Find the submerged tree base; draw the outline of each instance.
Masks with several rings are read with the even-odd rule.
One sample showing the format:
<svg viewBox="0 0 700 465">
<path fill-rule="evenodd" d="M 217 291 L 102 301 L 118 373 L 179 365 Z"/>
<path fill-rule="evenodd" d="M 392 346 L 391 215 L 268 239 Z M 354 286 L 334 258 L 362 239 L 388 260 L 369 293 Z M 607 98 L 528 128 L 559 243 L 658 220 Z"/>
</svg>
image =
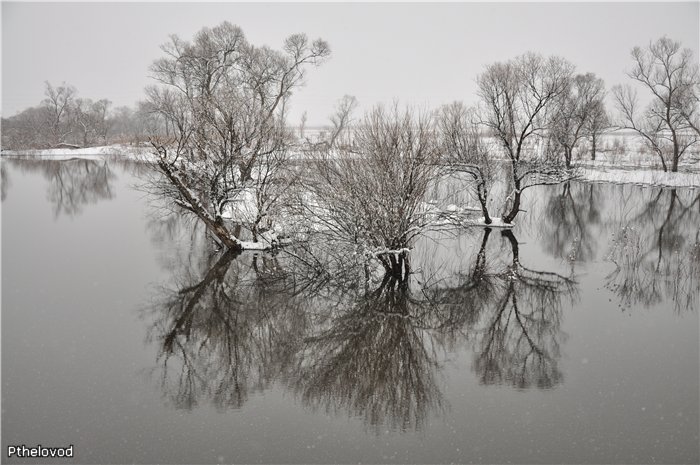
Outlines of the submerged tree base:
<svg viewBox="0 0 700 465">
<path fill-rule="evenodd" d="M 467 227 L 474 227 L 497 228 L 502 228 L 509 229 L 514 227 L 514 223 L 506 223 L 502 218 L 494 217 L 490 217 L 490 223 L 487 223 L 484 217 L 469 219 L 462 221 L 462 226 Z"/>
</svg>

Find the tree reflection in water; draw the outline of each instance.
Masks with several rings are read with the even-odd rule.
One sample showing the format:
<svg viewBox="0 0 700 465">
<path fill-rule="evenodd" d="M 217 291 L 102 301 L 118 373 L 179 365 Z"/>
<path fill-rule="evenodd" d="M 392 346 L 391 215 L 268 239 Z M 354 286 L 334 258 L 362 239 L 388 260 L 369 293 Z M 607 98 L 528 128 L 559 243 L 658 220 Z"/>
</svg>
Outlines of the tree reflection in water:
<svg viewBox="0 0 700 465">
<path fill-rule="evenodd" d="M 47 191 L 47 198 L 53 205 L 55 219 L 62 215 L 72 216 L 81 215 L 84 206 L 112 199 L 114 195 L 113 181 L 117 178 L 106 160 L 99 161 L 86 159 L 54 160 L 28 159 L 15 159 L 3 161 L 26 172 L 40 172 L 48 182 Z"/>
<path fill-rule="evenodd" d="M 436 382 L 439 365 L 437 360 L 435 339 L 429 330 L 434 317 L 435 307 L 423 294 L 414 292 L 409 285 L 410 276 L 399 270 L 396 274 L 385 274 L 379 286 L 368 292 L 361 292 L 343 305 L 332 305 L 322 320 L 304 340 L 303 349 L 297 354 L 296 364 L 289 377 L 289 385 L 300 397 L 304 405 L 334 413 L 345 411 L 350 415 L 363 418 L 367 425 L 379 432 L 380 427 L 395 430 L 422 429 L 429 413 L 441 411 L 443 404 L 442 394 Z"/>
<path fill-rule="evenodd" d="M 159 346 L 159 379 L 165 395 L 176 407 L 190 409 L 206 401 L 220 408 L 240 408 L 252 393 L 278 385 L 292 391 L 304 407 L 362 418 L 369 430 L 421 430 L 432 415 L 440 415 L 447 407 L 440 388 L 441 354 L 463 341 L 474 346 L 473 368 L 483 384 L 508 384 L 517 388 L 553 388 L 563 380 L 558 367 L 562 303 L 575 297 L 576 282 L 558 274 L 531 270 L 520 263 L 518 242 L 509 230 L 501 234 L 510 259 L 500 265 L 488 259 L 488 246 L 491 229 L 477 230 L 481 246 L 453 287 L 400 269 L 384 274 L 382 265 L 374 268 L 351 267 L 337 257 L 348 252 L 312 256 L 307 247 L 289 248 L 274 255 L 234 254 L 188 256 L 180 262 L 179 271 L 169 288 L 164 287 L 147 317 L 152 321 L 148 338 Z"/>
<path fill-rule="evenodd" d="M 587 262 L 597 257 L 599 244 L 610 243 L 601 259 L 611 262 L 616 268 L 605 277 L 605 287 L 617 295 L 624 310 L 638 306 L 649 307 L 671 300 L 676 311 L 697 308 L 700 301 L 700 194 L 689 189 L 647 188 L 642 189 L 633 186 L 597 185 L 581 183 L 568 183 L 552 190 L 544 206 L 544 219 L 540 231 L 546 251 L 551 255 L 572 262 Z M 620 201 L 604 206 L 600 198 L 609 196 Z M 602 208 L 606 209 L 603 221 L 601 213 Z"/>
<path fill-rule="evenodd" d="M 6 164 L 8 162 L 4 161 L 0 161 L 0 201 L 4 201 L 7 196 L 7 192 L 10 185 L 10 181 L 8 172 Z"/>
<path fill-rule="evenodd" d="M 558 368 L 562 335 L 560 329 L 563 299 L 573 300 L 576 296 L 576 282 L 571 278 L 556 273 L 534 270 L 521 265 L 517 240 L 511 230 L 504 230 L 501 234 L 511 248 L 511 262 L 503 266 L 495 267 L 487 260 L 486 251 L 490 230 L 485 229 L 482 244 L 471 272 L 465 275 L 459 285 L 435 290 L 438 301 L 447 307 L 451 322 L 455 321 L 453 315 L 463 308 L 463 321 L 467 326 L 467 334 L 471 334 L 474 351 L 474 368 L 482 384 L 508 384 L 520 389 L 535 387 L 543 389 L 552 388 L 562 382 L 563 377 Z"/>
<path fill-rule="evenodd" d="M 252 393 L 266 389 L 290 363 L 305 332 L 308 318 L 301 310 L 292 288 L 287 288 L 289 283 L 274 257 L 254 257 L 243 260 L 234 252 L 227 252 L 219 257 L 208 269 L 205 261 L 191 263 L 197 270 L 186 269 L 174 289 L 161 289 L 162 297 L 153 309 L 154 321 L 149 336 L 160 348 L 159 361 L 162 367 L 161 383 L 166 395 L 177 408 L 191 409 L 203 401 L 210 401 L 218 408 L 241 407 Z"/>
<path fill-rule="evenodd" d="M 598 238 L 594 229 L 601 224 L 600 198 L 598 186 L 590 184 L 566 182 L 560 186 L 553 187 L 544 208 L 543 243 L 547 251 L 553 256 L 574 262 L 578 261 L 585 262 L 595 258 L 597 252 Z"/>
<path fill-rule="evenodd" d="M 671 300 L 676 311 L 697 309 L 700 293 L 700 194 L 692 192 L 673 189 L 661 189 L 645 202 L 628 218 L 620 220 L 607 256 L 616 267 L 606 278 L 606 288 L 617 294 L 624 309 L 640 305 L 647 307 Z"/>
</svg>

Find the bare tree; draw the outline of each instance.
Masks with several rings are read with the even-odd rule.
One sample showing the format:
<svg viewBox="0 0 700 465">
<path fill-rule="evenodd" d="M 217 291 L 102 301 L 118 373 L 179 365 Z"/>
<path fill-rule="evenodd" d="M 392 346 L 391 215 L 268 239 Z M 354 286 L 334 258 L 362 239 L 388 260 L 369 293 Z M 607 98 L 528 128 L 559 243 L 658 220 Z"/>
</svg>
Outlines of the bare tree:
<svg viewBox="0 0 700 465">
<path fill-rule="evenodd" d="M 551 125 L 551 117 L 554 110 L 554 101 L 567 91 L 569 80 L 573 71 L 573 65 L 561 58 L 554 56 L 547 58 L 531 53 L 527 53 L 507 62 L 489 65 L 477 79 L 479 93 L 484 109 L 482 124 L 495 136 L 509 163 L 512 186 L 510 208 L 503 218 L 504 223 L 511 223 L 520 210 L 520 202 L 523 189 L 540 184 L 558 183 L 567 177 L 567 173 L 555 164 L 543 162 L 539 149 Z"/>
<path fill-rule="evenodd" d="M 304 138 L 307 120 L 308 116 L 306 111 L 304 111 L 301 117 L 299 131 L 299 136 L 302 140 Z"/>
<path fill-rule="evenodd" d="M 169 136 L 150 138 L 157 159 L 156 166 L 163 175 L 166 182 L 156 186 L 167 197 L 202 220 L 224 246 L 238 250 L 246 246 L 223 220 L 227 215 L 239 223 L 248 223 L 248 218 L 241 218 L 240 213 L 254 201 L 258 203 L 251 227 L 270 211 L 260 209 L 261 191 L 281 178 L 279 169 L 284 166 L 292 139 L 285 122 L 285 105 L 292 92 L 303 83 L 306 66 L 319 64 L 331 54 L 328 45 L 322 39 L 311 42 L 301 33 L 286 38 L 282 51 L 250 45 L 239 27 L 226 22 L 212 29 L 206 28 L 199 31 L 191 43 L 173 35 L 170 42 L 162 47 L 166 56 L 154 62 L 151 68 L 153 76 L 161 85 L 148 88 L 148 100 L 152 111 L 166 123 Z M 273 204 L 276 193 L 261 201 Z"/>
<path fill-rule="evenodd" d="M 77 98 L 73 104 L 71 114 L 73 123 L 82 141 L 82 145 L 86 147 L 92 144 L 93 140 L 94 126 L 94 121 L 91 114 L 90 109 L 93 103 L 90 99 Z"/>
<path fill-rule="evenodd" d="M 53 144 L 52 139 L 47 123 L 49 119 L 49 113 L 47 108 L 43 106 L 29 108 L 14 116 L 2 119 L 2 147 L 12 149 L 29 149 L 45 148 Z"/>
<path fill-rule="evenodd" d="M 591 112 L 586 124 L 586 132 L 591 140 L 591 159 L 595 161 L 596 155 L 598 138 L 608 129 L 612 126 L 602 98 L 598 101 L 594 102 L 592 107 Z"/>
<path fill-rule="evenodd" d="M 352 115 L 358 104 L 357 100 L 354 96 L 346 95 L 337 103 L 335 111 L 330 118 L 332 126 L 327 137 L 327 143 L 330 148 L 335 147 L 338 143 L 342 141 L 343 137 L 348 135 L 349 130 L 353 120 Z"/>
<path fill-rule="evenodd" d="M 99 140 L 103 143 L 107 143 L 108 136 L 111 126 L 111 121 L 108 116 L 110 105 L 111 107 L 112 102 L 106 99 L 101 99 L 93 103 L 91 110 L 94 121 L 94 130 L 98 140 Z"/>
<path fill-rule="evenodd" d="M 442 108 L 436 113 L 437 127 L 440 137 L 440 143 L 443 156 L 443 162 L 447 164 L 450 172 L 464 173 L 471 177 L 486 225 L 492 223 L 487 204 L 490 189 L 493 183 L 496 168 L 493 158 L 489 153 L 489 147 L 479 128 L 478 121 L 478 116 L 473 108 L 467 108 L 462 102 L 455 102 Z"/>
<path fill-rule="evenodd" d="M 108 110 L 111 103 L 109 100 L 103 99 L 95 102 L 90 99 L 76 98 L 71 108 L 71 120 L 76 131 L 79 135 L 83 146 L 87 147 L 94 144 L 100 139 L 102 143 L 106 143 L 108 130 L 111 124 L 107 116 Z"/>
<path fill-rule="evenodd" d="M 311 195 L 303 204 L 306 214 L 317 226 L 318 234 L 325 234 L 330 242 L 352 244 L 360 255 L 377 257 L 387 271 L 399 275 L 409 269 L 407 253 L 414 238 L 432 221 L 424 206 L 424 198 L 430 184 L 434 180 L 439 152 L 433 123 L 427 114 L 415 115 L 409 110 L 400 111 L 397 106 L 388 111 L 380 106 L 368 113 L 352 131 L 348 143 L 324 148 L 319 151 L 314 168 L 316 172 L 306 187 Z"/>
<path fill-rule="evenodd" d="M 631 53 L 635 66 L 627 75 L 651 93 L 652 101 L 640 115 L 637 93 L 631 86 L 616 86 L 613 90 L 617 106 L 621 114 L 621 127 L 635 131 L 659 158 L 665 171 L 677 172 L 679 162 L 688 149 L 697 142 L 699 133 L 693 130 L 689 123 L 692 119 L 687 110 L 692 104 L 692 91 L 698 84 L 697 65 L 693 63 L 693 52 L 689 49 L 682 49 L 680 42 L 674 41 L 664 36 L 643 49 L 639 47 L 634 47 Z"/>
<path fill-rule="evenodd" d="M 575 75 L 564 93 L 561 94 L 556 103 L 557 109 L 554 117 L 551 131 L 554 141 L 563 151 L 566 168 L 571 168 L 574 151 L 579 141 L 588 135 L 587 131 L 593 118 L 600 117 L 596 112 L 600 112 L 605 93 L 603 81 L 592 73 Z"/>
<path fill-rule="evenodd" d="M 679 92 L 677 96 L 678 105 L 680 109 L 681 115 L 688 125 L 691 130 L 700 136 L 700 76 L 696 76 L 695 84 L 686 88 L 683 92 Z M 699 72 L 696 64 L 693 72 L 697 74 Z"/>
<path fill-rule="evenodd" d="M 51 137 L 51 142 L 54 146 L 59 144 L 64 141 L 65 137 L 72 132 L 70 126 L 67 124 L 69 111 L 76 93 L 76 89 L 72 86 L 68 85 L 64 82 L 61 86 L 53 87 L 47 80 L 45 83 L 45 98 L 42 104 L 46 110 L 47 124 Z"/>
</svg>

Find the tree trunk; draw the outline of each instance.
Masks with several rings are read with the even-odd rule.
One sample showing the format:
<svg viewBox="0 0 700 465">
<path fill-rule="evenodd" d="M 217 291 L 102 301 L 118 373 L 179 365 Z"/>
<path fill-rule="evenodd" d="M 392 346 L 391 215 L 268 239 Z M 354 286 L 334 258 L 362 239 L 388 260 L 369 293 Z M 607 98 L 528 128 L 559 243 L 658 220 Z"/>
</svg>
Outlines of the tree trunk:
<svg viewBox="0 0 700 465">
<path fill-rule="evenodd" d="M 488 225 L 492 223 L 492 219 L 490 217 L 487 206 L 487 201 L 485 191 L 483 188 L 483 182 L 477 188 L 479 201 L 481 206 L 484 217 L 485 223 Z"/>
<path fill-rule="evenodd" d="M 516 238 L 513 233 L 510 229 L 506 229 L 501 232 L 501 235 L 506 238 L 507 238 L 511 246 L 513 265 L 515 266 L 519 265 L 519 246 Z"/>
<path fill-rule="evenodd" d="M 512 207 L 509 213 L 503 218 L 503 223 L 510 224 L 516 216 L 519 211 L 521 194 L 519 190 L 516 190 Z"/>
<path fill-rule="evenodd" d="M 514 185 L 514 197 L 512 206 L 510 212 L 503 218 L 503 222 L 509 224 L 511 223 L 518 213 L 520 209 L 521 191 L 521 184 L 519 179 L 515 178 Z M 515 177 L 515 171 L 514 173 Z"/>
<path fill-rule="evenodd" d="M 172 171 L 166 162 L 159 161 L 158 164 L 161 170 L 171 182 L 178 189 L 189 205 L 192 212 L 196 214 L 198 218 L 202 220 L 207 227 L 221 242 L 226 247 L 231 250 L 243 250 L 240 241 L 232 237 L 229 231 L 220 220 L 214 220 L 208 212 L 202 207 L 200 202 L 191 195 L 190 191 Z"/>
<path fill-rule="evenodd" d="M 592 134 L 592 140 L 591 159 L 593 161 L 595 161 L 596 157 L 596 135 L 594 131 Z"/>
<path fill-rule="evenodd" d="M 679 152 L 679 148 L 678 137 L 676 131 L 673 127 L 669 124 L 672 133 L 673 145 L 673 155 L 671 171 L 676 173 L 678 169 L 678 163 L 680 155 Z M 667 122 L 670 118 L 668 116 L 669 112 L 667 110 Z"/>
<path fill-rule="evenodd" d="M 674 142 L 674 152 L 671 170 L 673 172 L 677 172 L 678 170 L 679 159 L 680 157 L 678 152 L 678 146 L 677 142 Z"/>
<path fill-rule="evenodd" d="M 511 223 L 519 211 L 520 203 L 521 189 L 521 185 L 519 177 L 518 179 L 517 166 L 516 164 L 519 159 L 520 148 L 518 148 L 517 156 L 515 158 L 511 157 L 511 174 L 513 178 L 514 188 L 514 197 L 513 204 L 509 213 L 503 218 L 503 222 L 509 224 Z"/>
<path fill-rule="evenodd" d="M 472 276 L 474 278 L 480 279 L 484 272 L 486 264 L 486 247 L 490 233 L 491 233 L 491 228 L 484 228 L 484 233 L 482 241 L 477 257 Z"/>
</svg>

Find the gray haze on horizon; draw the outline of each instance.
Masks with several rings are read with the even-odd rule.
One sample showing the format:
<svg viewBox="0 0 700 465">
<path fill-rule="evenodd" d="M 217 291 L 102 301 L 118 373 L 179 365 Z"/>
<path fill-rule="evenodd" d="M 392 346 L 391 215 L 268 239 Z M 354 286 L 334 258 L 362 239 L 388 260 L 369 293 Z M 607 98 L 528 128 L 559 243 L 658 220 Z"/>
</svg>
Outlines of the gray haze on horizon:
<svg viewBox="0 0 700 465">
<path fill-rule="evenodd" d="M 357 96 L 361 109 L 395 100 L 427 109 L 456 100 L 476 103 L 476 76 L 489 63 L 506 60 L 529 50 L 565 57 L 576 65 L 578 72 L 594 72 L 604 79 L 607 87 L 630 81 L 623 72 L 631 66 L 630 49 L 666 35 L 698 53 L 699 3 L 488 3 L 410 4 L 283 4 L 97 3 L 2 3 L 2 116 L 7 117 L 42 101 L 45 79 L 56 85 L 65 81 L 77 87 L 80 96 L 94 99 L 107 98 L 116 106 L 131 105 L 144 97 L 143 88 L 152 82 L 147 73 L 151 62 L 162 55 L 159 47 L 172 33 L 187 39 L 204 26 L 212 27 L 225 20 L 241 26 L 251 43 L 279 48 L 286 36 L 298 32 L 330 42 L 332 58 L 317 69 L 308 69 L 306 85 L 292 97 L 289 122 L 296 125 L 303 111 L 308 111 L 308 125 L 325 125 L 338 99 L 347 94 Z"/>
</svg>

